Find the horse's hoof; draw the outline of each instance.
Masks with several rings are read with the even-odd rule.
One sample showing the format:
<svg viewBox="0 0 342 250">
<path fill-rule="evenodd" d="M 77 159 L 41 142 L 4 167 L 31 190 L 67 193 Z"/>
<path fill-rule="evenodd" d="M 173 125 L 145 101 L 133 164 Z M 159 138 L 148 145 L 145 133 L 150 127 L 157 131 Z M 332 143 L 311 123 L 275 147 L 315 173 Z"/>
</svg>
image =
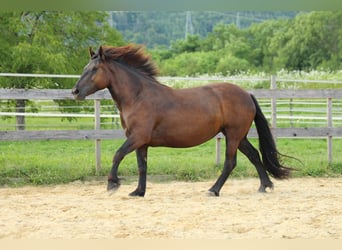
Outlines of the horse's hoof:
<svg viewBox="0 0 342 250">
<path fill-rule="evenodd" d="M 260 185 L 260 186 L 258 190 L 259 193 L 267 193 L 267 188 L 271 190 L 272 191 L 274 187 L 273 188 L 273 183 L 265 185 Z"/>
<path fill-rule="evenodd" d="M 144 191 L 134 190 L 136 191 L 134 191 L 129 194 L 129 196 L 134 197 L 144 197 L 145 193 Z"/>
<path fill-rule="evenodd" d="M 213 197 L 218 197 L 219 196 L 219 192 L 214 190 L 211 190 L 211 189 L 207 192 L 208 196 Z"/>
<path fill-rule="evenodd" d="M 108 192 L 113 193 L 118 190 L 119 186 L 120 188 L 120 183 L 115 182 L 112 180 L 108 180 L 107 189 Z"/>
</svg>

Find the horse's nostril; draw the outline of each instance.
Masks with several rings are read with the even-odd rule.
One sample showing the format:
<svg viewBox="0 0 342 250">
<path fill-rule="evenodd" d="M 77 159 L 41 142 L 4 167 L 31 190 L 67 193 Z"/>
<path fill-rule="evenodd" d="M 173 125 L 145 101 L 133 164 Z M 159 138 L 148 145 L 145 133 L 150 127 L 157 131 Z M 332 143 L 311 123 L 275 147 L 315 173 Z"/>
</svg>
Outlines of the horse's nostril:
<svg viewBox="0 0 342 250">
<path fill-rule="evenodd" d="M 73 89 L 72 92 L 73 95 L 78 95 L 79 94 L 79 90 L 77 89 Z"/>
</svg>

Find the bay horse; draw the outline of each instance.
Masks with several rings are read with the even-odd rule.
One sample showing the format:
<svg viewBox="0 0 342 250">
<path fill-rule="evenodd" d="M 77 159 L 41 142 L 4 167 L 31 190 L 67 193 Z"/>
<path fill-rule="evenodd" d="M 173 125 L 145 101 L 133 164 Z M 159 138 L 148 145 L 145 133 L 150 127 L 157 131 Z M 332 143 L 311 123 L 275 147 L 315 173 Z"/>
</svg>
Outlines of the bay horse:
<svg viewBox="0 0 342 250">
<path fill-rule="evenodd" d="M 279 155 L 267 121 L 263 114 L 255 97 L 236 85 L 229 83 L 214 83 L 199 87 L 183 89 L 174 89 L 158 82 L 156 78 L 158 71 L 150 56 L 145 53 L 142 46 L 131 44 L 124 46 L 117 47 L 107 46 L 100 46 L 96 53 L 89 47 L 90 60 L 72 91 L 75 99 L 82 100 L 87 96 L 101 89 L 108 89 L 120 112 L 121 123 L 126 135 L 127 139 L 114 155 L 111 171 L 108 176 L 107 191 L 115 190 L 121 185 L 117 174 L 119 165 L 123 158 L 132 151 L 136 151 L 136 155 L 139 173 L 138 186 L 130 195 L 135 196 L 144 196 L 146 189 L 147 159 L 148 147 L 163 146 L 167 147 L 182 148 L 195 146 L 205 142 L 221 132 L 225 135 L 225 160 L 223 170 L 215 183 L 209 190 L 209 194 L 218 196 L 223 185 L 236 165 L 237 152 L 238 148 L 251 162 L 255 166 L 260 179 L 259 192 L 266 192 L 266 188 L 273 188 L 273 184 L 268 176 L 269 172 L 274 178 L 283 179 L 288 177 L 291 169 L 282 165 L 279 159 Z M 259 138 L 259 147 L 262 158 L 246 136 L 254 120 Z"/>
</svg>

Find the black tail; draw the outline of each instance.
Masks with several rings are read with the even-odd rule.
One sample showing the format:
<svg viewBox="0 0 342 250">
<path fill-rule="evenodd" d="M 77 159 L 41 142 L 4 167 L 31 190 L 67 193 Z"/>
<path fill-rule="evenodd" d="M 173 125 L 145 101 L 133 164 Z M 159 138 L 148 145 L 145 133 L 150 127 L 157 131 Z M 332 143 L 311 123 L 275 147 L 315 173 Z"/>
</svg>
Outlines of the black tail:
<svg viewBox="0 0 342 250">
<path fill-rule="evenodd" d="M 251 95 L 256 108 L 256 114 L 254 120 L 259 138 L 259 149 L 261 153 L 262 157 L 263 164 L 265 168 L 272 176 L 276 178 L 281 179 L 287 178 L 290 174 L 291 168 L 286 167 L 281 164 L 280 159 L 281 154 L 277 151 L 275 142 L 269 127 L 268 122 L 263 114 L 257 101 L 253 95 Z"/>
</svg>

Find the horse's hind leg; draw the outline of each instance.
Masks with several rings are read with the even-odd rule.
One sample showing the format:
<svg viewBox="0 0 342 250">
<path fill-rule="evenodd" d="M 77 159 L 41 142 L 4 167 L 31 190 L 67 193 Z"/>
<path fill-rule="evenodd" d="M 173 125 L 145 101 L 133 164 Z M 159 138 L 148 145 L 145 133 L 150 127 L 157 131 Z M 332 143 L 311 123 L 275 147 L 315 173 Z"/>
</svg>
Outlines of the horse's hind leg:
<svg viewBox="0 0 342 250">
<path fill-rule="evenodd" d="M 245 138 L 240 142 L 240 144 L 238 148 L 244 155 L 248 156 L 247 157 L 254 166 L 255 166 L 259 176 L 260 180 L 261 183 L 258 191 L 261 192 L 266 192 L 266 188 L 270 188 L 273 189 L 273 184 L 269 178 L 269 177 L 263 165 L 258 152 L 254 147 L 248 140 L 249 139 Z"/>
<path fill-rule="evenodd" d="M 219 193 L 222 187 L 230 174 L 236 165 L 236 157 L 237 149 L 239 142 L 238 140 L 229 139 L 229 143 L 228 141 L 227 134 L 226 136 L 226 156 L 223 170 L 221 174 L 218 178 L 216 182 L 209 190 L 211 192 L 216 196 L 219 196 Z"/>
</svg>

